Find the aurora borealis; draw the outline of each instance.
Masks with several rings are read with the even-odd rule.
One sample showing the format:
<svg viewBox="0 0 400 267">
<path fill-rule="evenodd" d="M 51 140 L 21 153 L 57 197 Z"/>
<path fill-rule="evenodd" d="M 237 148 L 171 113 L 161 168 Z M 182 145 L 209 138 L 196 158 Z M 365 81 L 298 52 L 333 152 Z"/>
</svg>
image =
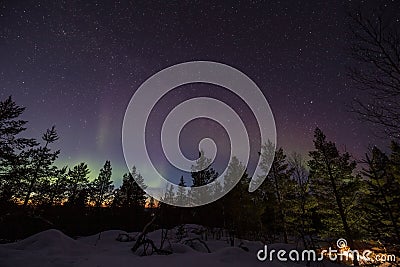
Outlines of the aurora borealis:
<svg viewBox="0 0 400 267">
<path fill-rule="evenodd" d="M 346 11 L 359 5 L 368 6 L 374 2 L 331 1 L 295 1 L 240 1 L 232 2 L 184 1 L 180 2 L 156 1 L 1 1 L 0 6 L 0 96 L 3 100 L 10 94 L 18 104 L 27 107 L 23 118 L 29 121 L 26 135 L 38 138 L 49 127 L 55 124 L 61 138 L 53 147 L 61 149 L 58 165 L 70 165 L 83 161 L 87 162 L 94 177 L 106 160 L 111 160 L 113 167 L 113 178 L 119 185 L 122 175 L 126 170 L 121 147 L 121 130 L 124 113 L 130 98 L 142 82 L 159 70 L 178 63 L 194 60 L 209 60 L 231 65 L 245 73 L 257 83 L 268 100 L 274 114 L 277 127 L 278 146 L 283 146 L 286 150 L 305 153 L 312 148 L 312 133 L 317 126 L 324 130 L 329 138 L 336 141 L 340 149 L 345 149 L 357 157 L 361 157 L 369 144 L 386 145 L 386 140 L 380 141 L 368 125 L 359 122 L 354 115 L 348 112 L 349 105 L 358 92 L 353 90 L 345 69 L 352 64 L 347 53 L 348 37 Z M 202 85 L 189 90 L 178 89 L 176 95 L 161 104 L 167 106 L 180 97 L 189 97 L 197 90 L 213 90 Z M 185 129 L 184 133 L 192 142 L 200 137 L 202 125 Z M 381 5 L 389 5 L 399 24 L 398 3 L 387 1 Z M 185 148 L 189 153 L 196 154 L 197 144 Z M 154 124 L 163 123 L 157 119 L 165 110 L 159 109 L 160 115 L 154 114 Z M 216 97 L 224 97 L 224 92 L 214 91 Z M 223 135 L 216 125 L 216 132 Z"/>
</svg>

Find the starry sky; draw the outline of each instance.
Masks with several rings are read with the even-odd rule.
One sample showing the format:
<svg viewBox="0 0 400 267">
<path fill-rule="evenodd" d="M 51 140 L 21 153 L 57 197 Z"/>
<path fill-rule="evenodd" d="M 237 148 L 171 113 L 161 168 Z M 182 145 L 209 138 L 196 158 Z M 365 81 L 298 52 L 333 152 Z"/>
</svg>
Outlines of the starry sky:
<svg viewBox="0 0 400 267">
<path fill-rule="evenodd" d="M 345 69 L 352 63 L 348 55 L 349 37 L 347 12 L 356 6 L 366 8 L 380 6 L 386 7 L 396 23 L 400 23 L 399 4 L 394 1 L 378 2 L 324 1 L 72 1 L 0 1 L 0 97 L 4 99 L 11 94 L 17 103 L 28 108 L 22 117 L 29 121 L 26 135 L 38 138 L 49 127 L 55 124 L 61 139 L 52 147 L 62 149 L 57 165 L 72 165 L 82 161 L 87 162 L 94 178 L 105 160 L 111 160 L 114 169 L 113 178 L 119 185 L 123 173 L 127 171 L 121 147 L 121 128 L 125 110 L 136 89 L 153 74 L 171 65 L 192 60 L 209 60 L 231 65 L 249 76 L 260 88 L 268 100 L 276 120 L 278 145 L 290 152 L 296 151 L 304 154 L 312 148 L 313 130 L 318 126 L 343 150 L 347 150 L 356 157 L 361 157 L 369 144 L 387 145 L 387 140 L 378 139 L 370 125 L 359 122 L 355 116 L 348 112 L 351 100 L 360 92 L 353 90 Z M 179 88 L 160 103 L 151 125 L 156 134 L 166 114 L 178 101 L 196 95 L 209 95 L 237 102 L 233 97 L 227 97 L 226 92 L 209 85 L 188 85 L 192 90 Z M 212 132 L 222 147 L 226 146 L 224 130 L 212 122 L 206 121 L 187 126 L 182 133 L 185 145 L 183 149 L 190 158 L 197 154 L 197 141 L 203 137 L 201 129 L 212 127 Z M 157 156 L 159 148 L 150 149 L 162 168 L 164 157 Z M 179 174 L 167 168 L 166 172 L 175 177 Z M 220 162 L 226 162 L 223 155 Z"/>
</svg>

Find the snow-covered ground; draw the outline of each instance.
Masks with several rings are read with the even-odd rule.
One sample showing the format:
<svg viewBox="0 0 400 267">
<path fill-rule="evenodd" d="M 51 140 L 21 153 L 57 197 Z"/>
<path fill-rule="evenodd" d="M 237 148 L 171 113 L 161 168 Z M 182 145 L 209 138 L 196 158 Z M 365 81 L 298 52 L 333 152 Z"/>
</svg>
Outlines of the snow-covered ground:
<svg viewBox="0 0 400 267">
<path fill-rule="evenodd" d="M 238 247 L 230 247 L 225 238 L 214 240 L 209 237 L 206 242 L 212 253 L 207 253 L 205 247 L 199 243 L 190 247 L 177 240 L 175 229 L 169 232 L 169 242 L 165 242 L 164 249 L 174 251 L 169 255 L 162 255 L 140 256 L 133 253 L 131 249 L 135 241 L 127 242 L 122 242 L 115 240 L 119 234 L 127 234 L 134 237 L 139 233 L 128 233 L 118 230 L 103 231 L 100 236 L 96 235 L 74 239 L 69 237 L 57 230 L 53 229 L 41 232 L 18 242 L 0 245 L 0 267 L 37 266 L 43 267 L 50 266 L 114 266 L 118 267 L 133 266 L 187 266 L 191 267 L 236 266 L 268 266 L 272 267 L 305 266 L 304 262 L 300 265 L 292 262 L 260 262 L 255 254 L 264 246 L 259 242 L 243 241 L 243 245 L 248 248 L 248 252 Z M 161 239 L 161 230 L 157 230 L 148 234 L 158 247 Z M 186 225 L 185 229 L 189 238 L 200 237 L 195 233 L 191 230 L 201 227 L 194 225 Z M 292 249 L 291 245 L 275 244 L 268 247 L 278 249 Z M 234 244 L 238 245 L 241 241 L 237 240 Z"/>
</svg>

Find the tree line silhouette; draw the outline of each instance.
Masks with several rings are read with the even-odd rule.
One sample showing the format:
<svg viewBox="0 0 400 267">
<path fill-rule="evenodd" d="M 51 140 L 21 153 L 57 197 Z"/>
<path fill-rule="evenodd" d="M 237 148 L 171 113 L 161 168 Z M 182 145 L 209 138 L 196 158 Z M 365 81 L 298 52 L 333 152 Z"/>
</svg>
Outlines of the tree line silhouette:
<svg viewBox="0 0 400 267">
<path fill-rule="evenodd" d="M 387 153 L 373 146 L 358 163 L 346 152 L 340 152 L 334 142 L 328 140 L 322 131 L 317 128 L 314 134 L 314 150 L 310 151 L 307 160 L 299 154 L 286 155 L 282 148 L 275 149 L 272 143 L 263 144 L 260 154 L 262 168 L 267 171 L 269 159 L 274 156 L 269 172 L 264 174 L 265 180 L 257 191 L 249 194 L 248 189 L 251 178 L 247 173 L 244 165 L 234 156 L 222 184 L 217 184 L 207 193 L 212 194 L 231 184 L 235 173 L 245 173 L 229 193 L 215 202 L 200 207 L 182 208 L 159 203 L 146 195 L 143 189 L 143 178 L 135 167 L 122 177 L 122 186 L 114 189 L 111 162 L 107 160 L 94 180 L 89 179 L 90 170 L 85 162 L 72 167 L 57 167 L 54 163 L 61 151 L 51 148 L 59 137 L 54 126 L 47 130 L 40 140 L 21 137 L 27 122 L 19 118 L 25 108 L 18 106 L 10 97 L 0 102 L 0 233 L 3 240 L 16 240 L 42 228 L 57 227 L 72 235 L 91 234 L 105 229 L 118 228 L 129 230 L 138 230 L 149 221 L 153 212 L 158 214 L 155 227 L 169 228 L 186 223 L 199 223 L 212 229 L 219 228 L 228 230 L 231 237 L 231 245 L 234 245 L 234 237 L 261 240 L 265 242 L 301 242 L 306 247 L 313 247 L 316 237 L 324 239 L 346 237 L 351 247 L 356 247 L 356 240 L 378 240 L 393 247 L 399 244 L 400 207 L 400 145 L 393 140 Z M 196 164 L 192 169 L 192 186 L 201 186 L 214 181 L 218 174 L 201 152 Z M 196 201 L 196 196 L 191 195 L 190 190 L 167 188 L 163 198 Z M 185 179 L 181 177 L 179 185 L 185 186 Z"/>
</svg>

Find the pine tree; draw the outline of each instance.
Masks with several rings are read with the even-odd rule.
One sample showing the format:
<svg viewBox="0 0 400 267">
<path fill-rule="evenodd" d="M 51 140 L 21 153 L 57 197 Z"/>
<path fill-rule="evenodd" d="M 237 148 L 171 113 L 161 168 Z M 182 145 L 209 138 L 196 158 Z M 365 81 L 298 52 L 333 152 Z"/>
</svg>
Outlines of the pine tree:
<svg viewBox="0 0 400 267">
<path fill-rule="evenodd" d="M 112 169 L 110 161 L 106 161 L 104 165 L 100 170 L 100 172 L 98 176 L 90 185 L 90 192 L 91 198 L 90 196 L 91 201 L 95 206 L 96 207 L 101 207 L 104 203 L 108 203 L 109 202 L 111 197 L 112 197 L 113 187 L 111 177 L 112 173 Z"/>
<path fill-rule="evenodd" d="M 26 108 L 17 105 L 10 96 L 5 100 L 0 102 L 0 199 L 1 203 L 6 203 L 16 197 L 21 187 L 23 168 L 25 166 L 25 162 L 21 156 L 21 153 L 26 153 L 23 149 L 28 149 L 37 145 L 37 142 L 33 139 L 22 138 L 18 135 L 26 130 L 25 125 L 28 121 L 18 119 Z"/>
<path fill-rule="evenodd" d="M 60 170 L 55 166 L 50 166 L 49 169 L 48 173 L 46 176 L 39 178 L 35 186 L 35 189 L 30 199 L 31 203 L 35 206 L 50 206 L 52 205 L 52 201 L 51 199 L 53 195 L 53 190 L 55 190 L 54 185 L 54 184 L 58 179 L 59 172 Z"/>
<path fill-rule="evenodd" d="M 72 206 L 82 206 L 82 201 L 87 197 L 89 182 L 89 178 L 88 176 L 90 172 L 87 165 L 83 162 L 73 167 L 72 171 L 71 168 L 68 173 L 67 188 L 67 205 Z"/>
<path fill-rule="evenodd" d="M 63 167 L 63 168 L 57 170 L 55 174 L 51 179 L 49 193 L 49 199 L 48 204 L 51 205 L 61 205 L 65 199 L 68 185 L 68 174 L 67 167 Z"/>
<path fill-rule="evenodd" d="M 17 105 L 10 96 L 4 101 L 0 101 L 0 161 L 3 162 L 4 160 L 13 161 L 17 155 L 17 150 L 19 150 L 36 145 L 38 144 L 34 139 L 30 139 L 18 137 L 19 134 L 26 130 L 25 125 L 28 122 L 17 118 L 24 112 L 25 108 Z"/>
<path fill-rule="evenodd" d="M 145 188 L 144 180 L 140 173 L 138 173 L 134 165 L 131 172 L 123 175 L 123 182 L 120 188 L 115 191 L 115 196 L 113 204 L 114 207 L 121 207 L 127 209 L 144 209 L 147 196 L 146 198 L 146 192 L 141 188 Z"/>
<path fill-rule="evenodd" d="M 353 174 L 356 167 L 356 162 L 351 160 L 349 153 L 340 154 L 333 142 L 327 141 L 325 136 L 321 130 L 317 128 L 315 131 L 314 142 L 315 150 L 309 153 L 311 158 L 308 162 L 310 169 L 310 178 L 312 187 L 312 191 L 318 202 L 318 210 L 326 227 L 324 234 L 332 238 L 332 234 L 338 237 L 344 235 L 351 249 L 355 249 L 354 245 L 355 229 L 350 227 L 356 225 L 361 216 L 357 212 L 360 206 L 358 191 L 360 186 L 359 177 Z M 355 257 L 354 264 L 358 265 L 357 257 Z"/>
<path fill-rule="evenodd" d="M 54 126 L 52 128 L 47 130 L 43 135 L 42 138 L 45 143 L 44 146 L 35 147 L 30 149 L 27 154 L 29 157 L 29 162 L 25 169 L 25 176 L 27 179 L 27 186 L 25 194 L 23 206 L 27 206 L 33 192 L 44 184 L 48 184 L 48 178 L 55 174 L 56 169 L 53 165 L 55 160 L 57 159 L 60 152 L 59 150 L 53 152 L 48 146 L 58 140 L 58 136 Z"/>
</svg>

